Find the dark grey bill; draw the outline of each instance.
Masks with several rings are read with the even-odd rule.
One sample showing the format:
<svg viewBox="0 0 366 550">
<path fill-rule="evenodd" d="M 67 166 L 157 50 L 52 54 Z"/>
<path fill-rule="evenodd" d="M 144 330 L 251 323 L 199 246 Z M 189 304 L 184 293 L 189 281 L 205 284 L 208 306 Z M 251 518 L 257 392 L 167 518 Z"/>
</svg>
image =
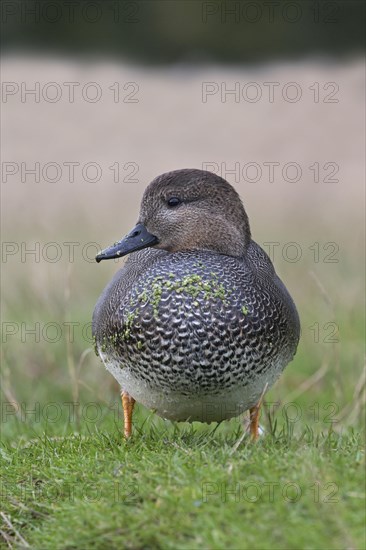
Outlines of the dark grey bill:
<svg viewBox="0 0 366 550">
<path fill-rule="evenodd" d="M 131 232 L 120 241 L 109 247 L 101 251 L 95 258 L 98 263 L 103 260 L 118 258 L 126 255 L 134 251 L 153 246 L 158 243 L 157 237 L 149 233 L 144 225 L 140 223 L 138 223 Z"/>
</svg>

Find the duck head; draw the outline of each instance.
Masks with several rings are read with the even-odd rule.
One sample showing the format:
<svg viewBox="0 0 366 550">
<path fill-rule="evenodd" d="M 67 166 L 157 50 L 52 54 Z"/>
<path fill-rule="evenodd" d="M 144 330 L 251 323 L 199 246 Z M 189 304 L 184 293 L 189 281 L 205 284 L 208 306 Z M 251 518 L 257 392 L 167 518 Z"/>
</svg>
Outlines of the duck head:
<svg viewBox="0 0 366 550">
<path fill-rule="evenodd" d="M 96 261 L 121 257 L 131 252 L 148 247 L 163 249 L 169 252 L 196 250 L 209 250 L 230 256 L 243 256 L 250 241 L 250 230 L 248 218 L 238 194 L 227 181 L 213 173 L 196 169 L 182 169 L 162 174 L 153 180 L 146 189 L 142 199 L 139 219 L 135 227 L 120 241 L 96 255 Z"/>
</svg>

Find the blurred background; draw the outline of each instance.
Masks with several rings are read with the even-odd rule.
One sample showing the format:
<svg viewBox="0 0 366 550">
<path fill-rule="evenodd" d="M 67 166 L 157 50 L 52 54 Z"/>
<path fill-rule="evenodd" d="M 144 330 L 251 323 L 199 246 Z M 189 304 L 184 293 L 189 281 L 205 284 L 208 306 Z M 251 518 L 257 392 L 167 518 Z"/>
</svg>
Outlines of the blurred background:
<svg viewBox="0 0 366 550">
<path fill-rule="evenodd" d="M 295 59 L 312 54 L 339 56 L 360 52 L 364 44 L 364 3 L 360 1 L 299 1 L 295 2 L 214 0 L 208 1 L 130 0 L 76 1 L 57 0 L 51 1 L 14 0 L 2 2 L 2 20 L 4 24 L 3 47 L 5 51 L 34 51 L 78 55 L 111 57 L 156 65 L 181 62 L 248 63 L 268 62 L 274 59 Z"/>
<path fill-rule="evenodd" d="M 118 262 L 94 263 L 95 253 L 125 235 L 137 220 L 140 200 L 145 187 L 156 175 L 173 169 L 193 167 L 218 172 L 237 188 L 251 220 L 253 238 L 272 256 L 276 269 L 296 301 L 302 324 L 302 337 L 297 356 L 268 397 L 268 401 L 299 403 L 302 421 L 315 423 L 314 403 L 318 403 L 318 428 L 353 426 L 362 422 L 364 375 L 364 123 L 364 2 L 186 1 L 3 1 L 2 2 L 2 150 L 2 388 L 4 433 L 23 435 L 25 425 L 37 431 L 45 422 L 55 434 L 73 431 L 115 420 L 110 410 L 118 401 L 118 389 L 92 350 L 90 323 L 95 301 L 118 267 Z M 82 414 L 87 404 L 97 403 L 97 418 Z M 70 421 L 68 402 L 85 404 Z"/>
</svg>

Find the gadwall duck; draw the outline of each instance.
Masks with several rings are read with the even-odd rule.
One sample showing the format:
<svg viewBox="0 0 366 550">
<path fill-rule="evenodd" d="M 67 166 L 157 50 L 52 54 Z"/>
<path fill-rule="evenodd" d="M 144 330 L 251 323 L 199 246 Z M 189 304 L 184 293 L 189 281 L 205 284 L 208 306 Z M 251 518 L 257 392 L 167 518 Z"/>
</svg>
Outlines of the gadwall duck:
<svg viewBox="0 0 366 550">
<path fill-rule="evenodd" d="M 220 422 L 250 410 L 250 431 L 254 440 L 258 435 L 258 418 L 262 398 L 294 356 L 298 345 L 300 330 L 299 318 L 292 298 L 277 275 L 267 254 L 252 240 L 248 218 L 239 196 L 231 185 L 216 174 L 196 169 L 184 169 L 166 173 L 153 180 L 144 192 L 137 226 L 121 240 L 98 254 L 96 262 L 129 255 L 128 259 L 102 293 L 93 313 L 93 331 L 97 352 L 107 368 L 120 384 L 125 422 L 124 430 L 126 438 L 131 435 L 133 409 L 135 400 L 165 418 L 178 421 Z"/>
</svg>

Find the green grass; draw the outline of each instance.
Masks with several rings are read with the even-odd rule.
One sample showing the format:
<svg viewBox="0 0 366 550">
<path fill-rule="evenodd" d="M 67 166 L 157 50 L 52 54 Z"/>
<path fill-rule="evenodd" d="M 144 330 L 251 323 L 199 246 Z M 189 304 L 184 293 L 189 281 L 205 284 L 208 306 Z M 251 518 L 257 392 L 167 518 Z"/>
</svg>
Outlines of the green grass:
<svg viewBox="0 0 366 550">
<path fill-rule="evenodd" d="M 100 408 L 98 422 L 83 422 L 77 431 L 73 422 L 47 423 L 34 417 L 32 422 L 24 422 L 25 418 L 13 419 L 12 437 L 6 437 L 2 449 L 2 509 L 9 524 L 2 527 L 3 535 L 14 548 L 22 547 L 22 538 L 33 548 L 273 548 L 364 549 L 364 455 L 361 437 L 354 429 L 334 431 L 333 424 L 322 424 L 317 431 L 298 422 L 291 422 L 283 407 L 264 421 L 268 432 L 254 445 L 246 438 L 241 441 L 242 427 L 238 419 L 211 426 L 196 424 L 172 424 L 148 414 L 140 407 L 136 415 L 134 436 L 127 442 L 122 439 L 120 410 L 113 405 Z"/>
</svg>

